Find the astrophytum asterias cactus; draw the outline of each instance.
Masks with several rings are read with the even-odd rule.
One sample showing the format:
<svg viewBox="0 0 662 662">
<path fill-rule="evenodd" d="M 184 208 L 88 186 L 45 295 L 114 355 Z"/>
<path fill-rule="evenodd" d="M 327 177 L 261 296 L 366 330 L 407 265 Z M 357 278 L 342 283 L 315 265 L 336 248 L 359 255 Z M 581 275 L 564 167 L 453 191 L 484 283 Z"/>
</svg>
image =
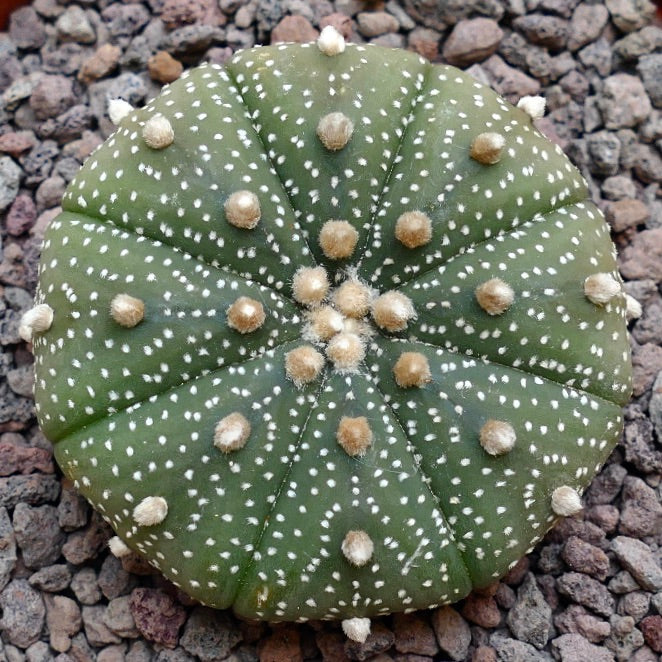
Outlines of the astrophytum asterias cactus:
<svg viewBox="0 0 662 662">
<path fill-rule="evenodd" d="M 62 214 L 52 222 L 45 237 L 36 308 L 25 318 L 21 332 L 34 343 L 38 416 L 64 472 L 118 533 L 110 545 L 114 552 L 138 551 L 182 589 L 209 606 L 231 607 L 241 616 L 273 620 L 343 619 L 346 633 L 360 640 L 368 634 L 370 616 L 452 602 L 495 581 L 535 543 L 558 518 L 581 509 L 580 494 L 616 443 L 630 381 L 624 298 L 608 230 L 576 169 L 532 125 L 541 101 L 526 98 L 517 109 L 456 68 L 431 65 L 413 53 L 347 44 L 330 28 L 317 43 L 256 48 L 237 54 L 225 68 L 209 65 L 188 72 L 140 110 L 118 103 L 111 110 L 119 129 L 88 160 L 65 194 Z"/>
</svg>

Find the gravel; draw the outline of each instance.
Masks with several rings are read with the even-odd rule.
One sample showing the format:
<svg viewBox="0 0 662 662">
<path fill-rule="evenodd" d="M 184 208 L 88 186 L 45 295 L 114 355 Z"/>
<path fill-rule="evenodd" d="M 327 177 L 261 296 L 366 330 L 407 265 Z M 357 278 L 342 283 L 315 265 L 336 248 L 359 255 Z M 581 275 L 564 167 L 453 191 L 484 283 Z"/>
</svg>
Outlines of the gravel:
<svg viewBox="0 0 662 662">
<path fill-rule="evenodd" d="M 322 661 L 430 662 L 434 660 L 533 662 L 656 662 L 662 653 L 662 112 L 662 24 L 649 0 L 606 0 L 594 3 L 575 0 L 406 0 L 367 4 L 352 0 L 137 0 L 80 0 L 76 3 L 36 0 L 11 14 L 7 32 L 0 35 L 0 523 L 0 659 L 12 662 L 190 662 Z M 642 304 L 642 318 L 631 321 L 635 389 L 632 402 L 625 408 L 625 429 L 621 442 L 584 496 L 585 512 L 563 522 L 502 580 L 447 608 L 377 619 L 366 643 L 347 642 L 337 623 L 278 625 L 242 622 L 230 614 L 197 606 L 134 556 L 118 560 L 105 549 L 111 531 L 55 469 L 50 445 L 37 430 L 32 399 L 32 356 L 18 334 L 18 321 L 32 299 L 43 227 L 58 213 L 61 194 L 83 161 L 113 130 L 106 113 L 107 100 L 118 95 L 139 106 L 184 69 L 205 59 L 222 64 L 233 50 L 276 39 L 309 40 L 330 23 L 354 41 L 405 47 L 434 60 L 457 63 L 513 101 L 526 94 L 545 94 L 549 111 L 539 126 L 577 162 L 612 229 L 626 290 Z"/>
</svg>

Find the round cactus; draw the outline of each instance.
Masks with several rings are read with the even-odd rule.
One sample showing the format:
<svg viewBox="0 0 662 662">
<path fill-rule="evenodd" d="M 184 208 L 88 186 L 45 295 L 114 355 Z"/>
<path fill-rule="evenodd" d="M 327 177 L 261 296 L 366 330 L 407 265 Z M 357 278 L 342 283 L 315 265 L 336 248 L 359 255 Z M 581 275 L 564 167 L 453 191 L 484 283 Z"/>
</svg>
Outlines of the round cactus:
<svg viewBox="0 0 662 662">
<path fill-rule="evenodd" d="M 206 605 L 234 609 L 240 616 L 272 620 L 341 619 L 349 637 L 366 638 L 371 616 L 450 603 L 503 575 L 561 517 L 581 509 L 580 495 L 616 442 L 631 384 L 625 303 L 607 227 L 574 166 L 532 126 L 541 100 L 524 98 L 517 109 L 464 73 L 401 51 L 345 44 L 339 34 L 327 28 L 316 43 L 258 48 L 239 53 L 223 68 L 209 64 L 188 72 L 140 110 L 118 102 L 110 110 L 119 128 L 88 160 L 70 186 L 44 241 L 36 307 L 25 318 L 21 331 L 35 343 L 37 415 L 64 472 L 117 532 L 110 548 L 118 554 L 136 550 L 185 591 Z"/>
</svg>

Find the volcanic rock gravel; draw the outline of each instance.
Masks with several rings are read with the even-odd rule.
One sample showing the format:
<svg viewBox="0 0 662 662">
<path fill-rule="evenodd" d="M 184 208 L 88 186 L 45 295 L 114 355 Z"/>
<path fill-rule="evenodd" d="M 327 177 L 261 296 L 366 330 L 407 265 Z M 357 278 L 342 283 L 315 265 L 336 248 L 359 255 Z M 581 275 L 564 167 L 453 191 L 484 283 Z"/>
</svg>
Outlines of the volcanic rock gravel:
<svg viewBox="0 0 662 662">
<path fill-rule="evenodd" d="M 662 659 L 662 204 L 662 23 L 648 0 L 609 0 L 591 3 L 574 0 L 418 0 L 361 2 L 357 0 L 77 0 L 38 0 L 12 13 L 7 32 L 0 32 L 0 349 L 0 661 L 186 662 L 190 660 L 248 662 L 373 660 L 379 662 L 474 661 L 654 662 Z M 584 497 L 585 511 L 557 527 L 499 583 L 450 607 L 377 619 L 366 643 L 348 642 L 336 623 L 311 623 L 299 626 L 241 622 L 230 614 L 196 606 L 134 555 L 117 559 L 106 550 L 111 531 L 54 468 L 50 446 L 36 426 L 31 395 L 31 353 L 18 334 L 19 319 L 31 305 L 43 229 L 56 214 L 62 193 L 82 162 L 114 129 L 106 113 L 107 100 L 117 96 L 139 106 L 187 67 L 206 61 L 224 63 L 234 50 L 279 40 L 310 41 L 329 23 L 353 41 L 409 48 L 435 61 L 457 64 L 513 101 L 526 94 L 544 94 L 549 110 L 538 126 L 570 155 L 589 182 L 591 193 L 611 225 L 627 290 L 641 304 L 642 316 L 630 322 L 636 381 L 621 443 Z"/>
</svg>

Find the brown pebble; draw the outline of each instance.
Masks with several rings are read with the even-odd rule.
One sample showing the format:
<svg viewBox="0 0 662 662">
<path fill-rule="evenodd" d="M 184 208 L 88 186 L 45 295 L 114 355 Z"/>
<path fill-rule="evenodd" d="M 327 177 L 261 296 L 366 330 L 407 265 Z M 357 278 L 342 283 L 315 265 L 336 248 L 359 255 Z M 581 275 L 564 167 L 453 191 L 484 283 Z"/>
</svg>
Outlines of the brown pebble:
<svg viewBox="0 0 662 662">
<path fill-rule="evenodd" d="M 83 63 L 77 77 L 79 81 L 88 84 L 105 76 L 112 72 L 117 66 L 122 53 L 121 49 L 117 46 L 109 43 L 105 43 L 92 56 Z"/>
<path fill-rule="evenodd" d="M 15 157 L 19 156 L 24 152 L 30 149 L 36 145 L 36 138 L 33 132 L 27 130 L 25 131 L 10 132 L 0 136 L 0 151 Z"/>
<path fill-rule="evenodd" d="M 304 43 L 316 40 L 319 35 L 319 33 L 305 17 L 300 15 L 288 15 L 283 18 L 274 28 L 271 34 L 271 44 L 286 42 Z"/>
<path fill-rule="evenodd" d="M 628 228 L 637 226 L 646 222 L 651 215 L 646 204 L 639 200 L 635 199 L 622 199 L 608 204 L 605 211 L 605 217 L 614 232 L 622 232 Z"/>
<path fill-rule="evenodd" d="M 158 51 L 155 55 L 151 56 L 148 61 L 148 69 L 150 77 L 154 80 L 161 83 L 169 83 L 179 78 L 183 71 L 183 64 L 174 58 L 166 51 Z"/>
<path fill-rule="evenodd" d="M 330 14 L 321 19 L 320 24 L 320 29 L 323 29 L 329 25 L 335 28 L 345 39 L 349 39 L 352 35 L 352 22 L 350 17 L 344 14 L 337 12 Z"/>
<path fill-rule="evenodd" d="M 493 596 L 488 596 L 472 593 L 466 599 L 462 608 L 462 615 L 468 620 L 482 627 L 491 628 L 498 626 L 501 620 L 501 613 Z"/>
<path fill-rule="evenodd" d="M 258 653 L 260 662 L 303 662 L 303 655 L 301 647 L 300 635 L 300 631 L 297 627 L 290 625 L 274 626 L 272 634 L 258 644 Z"/>
<path fill-rule="evenodd" d="M 130 609 L 137 628 L 141 635 L 147 639 L 170 649 L 175 648 L 179 638 L 179 630 L 185 621 L 187 614 L 183 607 L 175 602 L 173 598 L 160 589 L 141 587 L 133 590 L 130 596 Z"/>
</svg>

